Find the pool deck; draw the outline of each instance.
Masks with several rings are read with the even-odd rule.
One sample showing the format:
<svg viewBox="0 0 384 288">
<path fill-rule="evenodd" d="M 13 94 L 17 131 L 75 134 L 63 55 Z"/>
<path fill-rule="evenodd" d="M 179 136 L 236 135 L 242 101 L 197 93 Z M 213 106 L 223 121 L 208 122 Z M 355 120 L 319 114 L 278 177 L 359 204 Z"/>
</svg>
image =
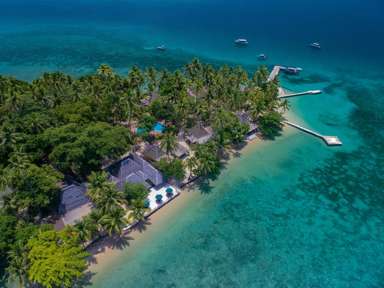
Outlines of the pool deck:
<svg viewBox="0 0 384 288">
<path fill-rule="evenodd" d="M 151 211 L 156 210 L 160 208 L 165 204 L 171 199 L 175 196 L 176 193 L 179 193 L 176 188 L 170 185 L 166 185 L 158 189 L 152 188 L 151 187 L 149 194 L 147 198 L 149 200 L 150 204 L 149 209 L 150 207 Z M 172 197 L 168 197 L 166 191 L 169 187 L 170 188 L 174 191 Z M 156 195 L 158 195 L 158 194 L 163 196 L 162 200 L 161 202 L 157 202 L 156 199 Z"/>
<path fill-rule="evenodd" d="M 161 187 L 157 188 L 151 188 L 147 198 L 149 201 L 149 211 L 145 214 L 145 218 L 147 218 L 160 209 L 169 203 L 173 200 L 180 195 L 180 191 L 172 185 L 166 184 Z M 140 221 L 136 221 L 126 226 L 123 230 L 126 232 L 135 227 L 139 222 Z M 166 192 L 167 188 L 172 188 L 174 192 L 172 196 L 168 197 Z M 161 202 L 156 201 L 156 195 L 158 195 L 159 194 L 163 196 L 163 197 Z"/>
</svg>

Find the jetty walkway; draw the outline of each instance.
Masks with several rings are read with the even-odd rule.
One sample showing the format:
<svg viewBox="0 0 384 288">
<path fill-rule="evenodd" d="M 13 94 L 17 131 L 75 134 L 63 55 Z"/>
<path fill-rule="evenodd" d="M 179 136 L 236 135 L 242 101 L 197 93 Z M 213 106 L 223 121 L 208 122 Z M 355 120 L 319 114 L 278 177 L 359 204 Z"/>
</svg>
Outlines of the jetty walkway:
<svg viewBox="0 0 384 288">
<path fill-rule="evenodd" d="M 288 94 L 282 94 L 277 97 L 280 98 L 288 98 L 292 97 L 308 95 L 313 95 L 320 94 L 323 92 L 320 90 L 308 90 L 308 91 L 296 93 Z"/>
<path fill-rule="evenodd" d="M 329 146 L 338 146 L 342 145 L 342 143 L 340 139 L 336 136 L 328 136 L 322 135 L 314 131 L 303 127 L 297 124 L 287 121 L 283 121 L 283 123 L 290 126 L 298 129 L 308 134 L 312 135 L 321 139 Z"/>
<path fill-rule="evenodd" d="M 267 77 L 267 82 L 271 82 L 272 81 L 279 75 L 280 71 L 283 71 L 287 73 L 288 74 L 298 74 L 301 70 L 302 72 L 302 68 L 298 67 L 289 67 L 277 65 L 275 65 L 272 70 L 268 78 Z"/>
<path fill-rule="evenodd" d="M 280 66 L 276 65 L 271 72 L 267 80 L 267 82 L 270 82 L 274 80 L 278 75 L 280 71 Z"/>
</svg>

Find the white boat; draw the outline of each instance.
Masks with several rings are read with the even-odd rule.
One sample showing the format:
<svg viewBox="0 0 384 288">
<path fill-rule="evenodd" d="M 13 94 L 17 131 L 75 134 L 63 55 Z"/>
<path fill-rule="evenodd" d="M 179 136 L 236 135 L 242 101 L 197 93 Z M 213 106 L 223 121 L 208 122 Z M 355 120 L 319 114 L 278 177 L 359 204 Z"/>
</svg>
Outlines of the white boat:
<svg viewBox="0 0 384 288">
<path fill-rule="evenodd" d="M 319 42 L 314 42 L 309 45 L 309 46 L 316 49 L 321 49 L 321 46 Z"/>
<path fill-rule="evenodd" d="M 259 54 L 258 56 L 258 60 L 263 61 L 267 59 L 267 56 L 266 55 L 262 53 L 263 54 Z"/>
<path fill-rule="evenodd" d="M 161 45 L 155 48 L 159 51 L 166 51 L 167 49 L 165 45 Z"/>
<path fill-rule="evenodd" d="M 300 73 L 303 69 L 299 67 L 290 67 L 280 66 L 280 70 L 287 74 L 296 75 Z"/>
<path fill-rule="evenodd" d="M 249 44 L 248 40 L 246 39 L 240 38 L 235 40 L 235 44 L 239 46 L 245 46 Z"/>
</svg>

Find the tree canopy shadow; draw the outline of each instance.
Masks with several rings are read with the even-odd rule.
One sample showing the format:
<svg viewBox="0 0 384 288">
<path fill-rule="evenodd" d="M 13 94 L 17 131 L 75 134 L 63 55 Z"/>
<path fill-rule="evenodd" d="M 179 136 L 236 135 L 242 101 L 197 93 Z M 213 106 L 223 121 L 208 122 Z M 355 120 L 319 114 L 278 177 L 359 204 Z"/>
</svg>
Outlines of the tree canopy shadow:
<svg viewBox="0 0 384 288">
<path fill-rule="evenodd" d="M 86 272 L 85 272 L 83 276 L 76 282 L 76 287 L 85 287 L 93 285 L 91 280 L 96 273 L 94 272 L 88 271 Z"/>
<path fill-rule="evenodd" d="M 105 252 L 107 248 L 111 249 L 115 249 L 122 250 L 130 245 L 129 241 L 134 239 L 126 233 L 126 234 L 115 236 L 110 237 L 110 236 L 105 237 L 98 241 L 90 245 L 87 249 L 87 251 L 91 254 L 88 258 L 88 262 L 92 264 L 97 264 L 97 260 L 95 256 L 98 254 L 103 253 Z"/>
<path fill-rule="evenodd" d="M 211 183 L 213 180 L 217 179 L 218 175 L 214 175 L 207 177 L 201 180 L 198 184 L 199 192 L 200 190 L 201 194 L 208 194 L 212 192 L 213 187 Z"/>
<path fill-rule="evenodd" d="M 132 228 L 130 229 L 133 231 L 137 231 L 141 233 L 147 230 L 149 225 L 152 225 L 152 222 L 150 221 L 150 217 L 148 218 L 143 219 L 145 220 L 140 221 Z"/>
</svg>

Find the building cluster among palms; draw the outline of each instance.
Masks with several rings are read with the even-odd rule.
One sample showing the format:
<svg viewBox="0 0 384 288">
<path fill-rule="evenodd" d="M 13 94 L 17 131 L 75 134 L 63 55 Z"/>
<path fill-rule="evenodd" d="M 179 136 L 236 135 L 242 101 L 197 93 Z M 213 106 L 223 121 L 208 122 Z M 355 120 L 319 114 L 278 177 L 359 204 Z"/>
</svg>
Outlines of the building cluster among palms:
<svg viewBox="0 0 384 288">
<path fill-rule="evenodd" d="M 278 85 L 277 81 L 267 82 L 268 70 L 263 66 L 250 77 L 246 71 L 239 67 L 216 67 L 194 60 L 182 69 L 173 72 L 151 68 L 144 70 L 134 66 L 126 76 L 115 74 L 109 66 L 101 65 L 95 74 L 84 76 L 77 79 L 62 73 L 47 73 L 30 83 L 7 77 L 0 76 L 0 166 L 2 206 L 0 212 L 0 273 L 6 277 L 16 279 L 23 285 L 34 283 L 50 288 L 61 282 L 63 287 L 70 287 L 83 275 L 86 265 L 83 247 L 93 239 L 106 235 L 114 236 L 122 233 L 123 229 L 131 219 L 143 220 L 148 207 L 148 187 L 160 185 L 144 174 L 159 170 L 164 180 L 177 185 L 196 177 L 208 177 L 219 173 L 223 156 L 232 148 L 244 141 L 248 134 L 258 132 L 262 137 L 273 138 L 281 129 L 282 112 L 288 108 L 285 100 L 278 99 Z M 67 225 L 62 231 L 56 231 L 52 225 L 58 213 L 63 185 L 75 185 L 86 182 L 86 195 L 92 202 L 92 212 L 73 225 Z M 114 179 L 112 168 L 130 157 L 138 157 L 150 165 L 148 172 L 130 171 L 123 182 Z M 53 258 L 60 258 L 56 266 L 47 270 L 46 265 L 36 265 Z M 73 255 L 62 253 L 63 249 L 72 248 Z M 45 253 L 37 253 L 45 249 Z"/>
</svg>

